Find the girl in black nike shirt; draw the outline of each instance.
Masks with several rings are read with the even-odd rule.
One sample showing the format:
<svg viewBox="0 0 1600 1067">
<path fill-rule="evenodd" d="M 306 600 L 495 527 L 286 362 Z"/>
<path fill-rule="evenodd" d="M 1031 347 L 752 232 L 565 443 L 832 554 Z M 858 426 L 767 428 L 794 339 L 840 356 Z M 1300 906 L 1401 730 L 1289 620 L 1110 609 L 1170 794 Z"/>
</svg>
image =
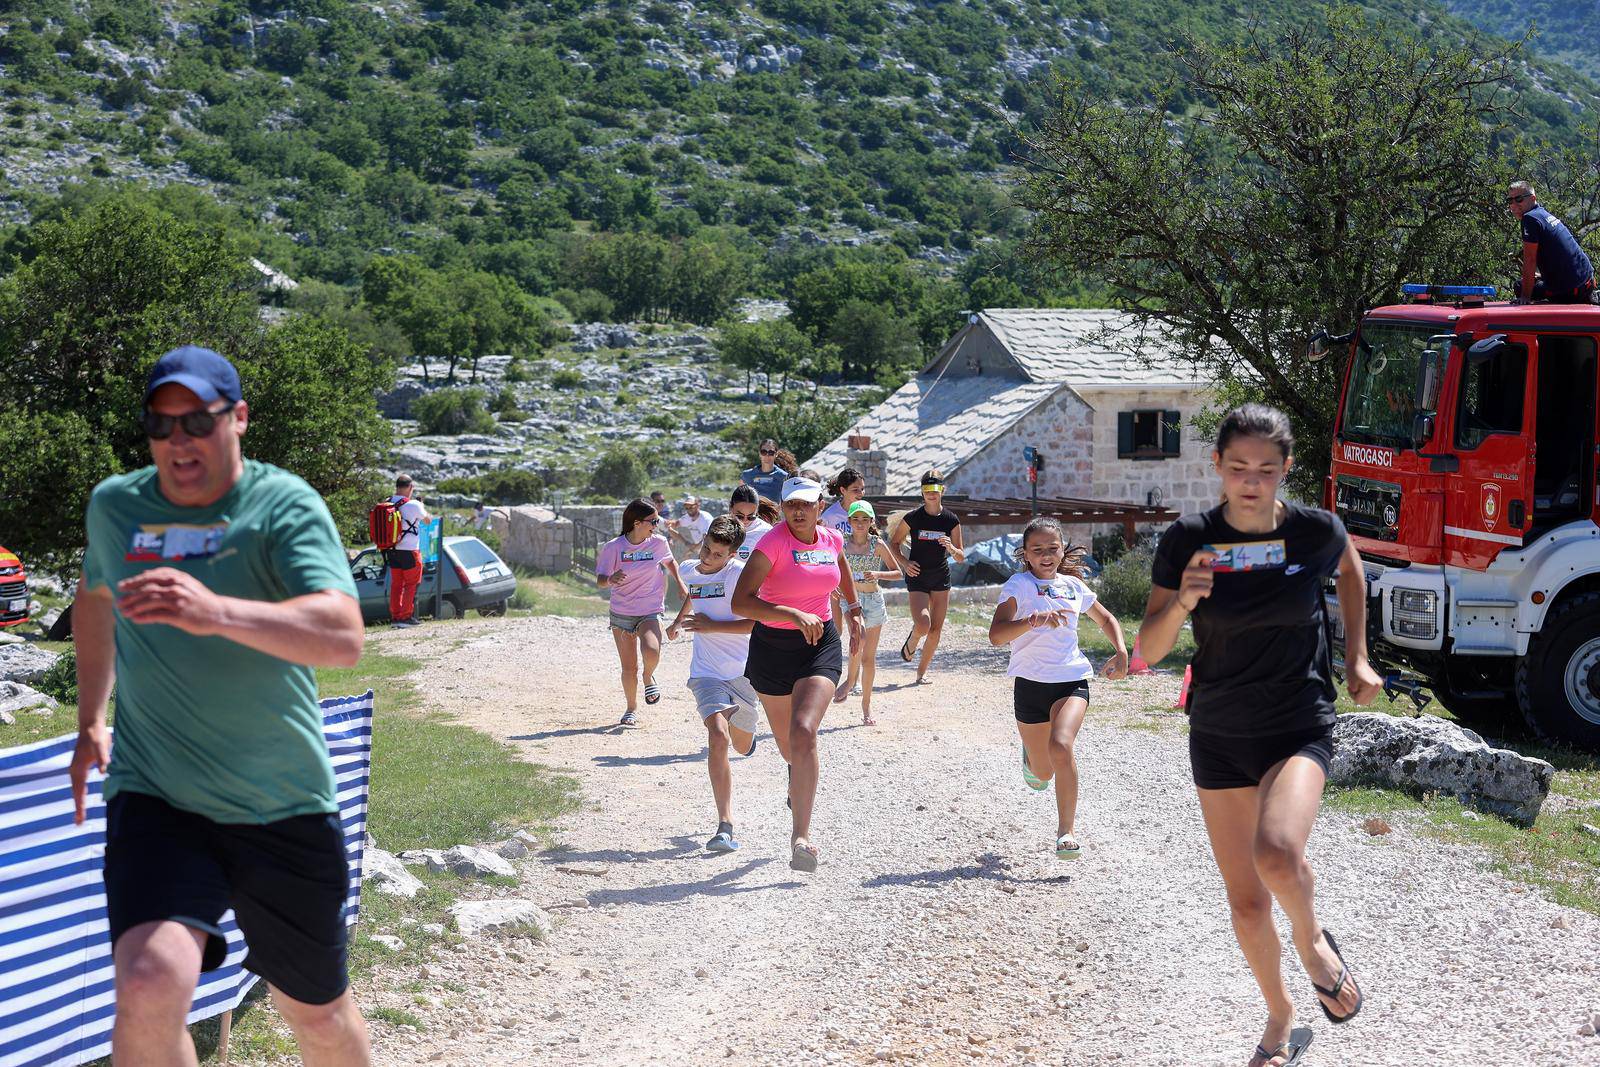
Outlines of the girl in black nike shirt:
<svg viewBox="0 0 1600 1067">
<path fill-rule="evenodd" d="M 1189 705 L 1191 768 L 1215 858 L 1225 882 L 1235 933 L 1268 1006 L 1269 1019 L 1249 1067 L 1282 1067 L 1299 1062 L 1311 1031 L 1294 1028 L 1295 1010 L 1280 969 L 1281 945 L 1271 916 L 1274 898 L 1292 922 L 1293 941 L 1329 1020 L 1342 1024 L 1357 1015 L 1363 996 L 1313 909 L 1313 874 L 1304 853 L 1317 814 L 1332 751 L 1335 693 L 1322 590 L 1323 579 L 1335 573 L 1344 626 L 1347 686 L 1356 704 L 1370 703 L 1382 685 L 1366 658 L 1365 581 L 1359 557 L 1337 516 L 1277 499 L 1278 490 L 1292 463 L 1292 436 L 1287 416 L 1273 408 L 1249 403 L 1227 414 L 1220 427 L 1213 461 L 1222 481 L 1223 504 L 1206 512 L 1183 517 L 1163 534 L 1153 566 L 1153 586 L 1140 634 L 1143 655 L 1156 662 L 1169 653 L 1185 618 L 1192 618 L 1196 648 Z"/>
</svg>

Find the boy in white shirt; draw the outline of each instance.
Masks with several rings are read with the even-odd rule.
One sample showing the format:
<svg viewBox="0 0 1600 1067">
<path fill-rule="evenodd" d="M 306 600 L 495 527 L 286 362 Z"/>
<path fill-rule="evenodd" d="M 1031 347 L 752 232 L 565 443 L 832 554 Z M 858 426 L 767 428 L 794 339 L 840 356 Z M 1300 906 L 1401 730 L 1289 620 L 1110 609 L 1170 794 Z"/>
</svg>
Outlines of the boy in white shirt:
<svg viewBox="0 0 1600 1067">
<path fill-rule="evenodd" d="M 732 787 L 729 748 L 745 756 L 753 751 L 759 720 L 756 710 L 758 698 L 744 674 L 752 622 L 734 615 L 730 602 L 744 564 L 735 556 L 746 535 L 740 524 L 728 515 L 713 520 L 700 544 L 698 562 L 682 567 L 679 574 L 689 593 L 672 624 L 667 628 L 667 638 L 674 641 L 681 630 L 695 634 L 688 683 L 708 735 L 708 769 L 718 814 L 718 828 L 705 845 L 710 852 L 732 852 L 740 847 L 733 835 L 731 808 Z"/>
</svg>

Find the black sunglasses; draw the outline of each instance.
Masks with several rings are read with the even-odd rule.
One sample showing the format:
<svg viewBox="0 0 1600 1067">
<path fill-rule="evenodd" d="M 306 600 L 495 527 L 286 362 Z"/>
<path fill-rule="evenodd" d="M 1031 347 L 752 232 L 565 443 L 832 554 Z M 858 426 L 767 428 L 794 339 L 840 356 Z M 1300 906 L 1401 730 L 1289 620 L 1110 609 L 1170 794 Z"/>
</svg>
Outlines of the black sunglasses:
<svg viewBox="0 0 1600 1067">
<path fill-rule="evenodd" d="M 1507 204 L 1519 202 L 1527 198 L 1530 194 L 1525 193 L 1514 196 L 1508 196 L 1506 199 Z"/>
<path fill-rule="evenodd" d="M 764 448 L 759 450 L 759 454 L 764 455 L 776 455 L 776 450 L 772 449 L 766 449 Z"/>
<path fill-rule="evenodd" d="M 146 408 L 142 418 L 142 426 L 147 436 L 154 440 L 164 440 L 170 438 L 176 426 L 181 426 L 187 436 L 198 439 L 209 437 L 213 432 L 219 419 L 234 411 L 234 405 L 230 404 L 217 410 L 202 409 L 175 416 L 157 413 Z"/>
</svg>

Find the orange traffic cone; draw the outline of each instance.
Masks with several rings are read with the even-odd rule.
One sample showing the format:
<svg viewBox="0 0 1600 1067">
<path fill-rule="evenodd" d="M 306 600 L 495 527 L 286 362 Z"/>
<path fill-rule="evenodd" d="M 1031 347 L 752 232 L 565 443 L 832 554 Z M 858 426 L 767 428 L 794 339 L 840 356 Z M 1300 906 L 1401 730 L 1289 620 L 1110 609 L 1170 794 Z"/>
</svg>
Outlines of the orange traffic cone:
<svg viewBox="0 0 1600 1067">
<path fill-rule="evenodd" d="M 1140 649 L 1140 642 L 1137 634 L 1130 658 L 1128 675 L 1139 675 L 1155 673 L 1153 669 L 1143 658 Z"/>
<path fill-rule="evenodd" d="M 1180 693 L 1177 702 L 1172 706 L 1174 710 L 1182 710 L 1186 709 L 1192 677 L 1192 665 L 1186 665 L 1184 671 Z"/>
</svg>

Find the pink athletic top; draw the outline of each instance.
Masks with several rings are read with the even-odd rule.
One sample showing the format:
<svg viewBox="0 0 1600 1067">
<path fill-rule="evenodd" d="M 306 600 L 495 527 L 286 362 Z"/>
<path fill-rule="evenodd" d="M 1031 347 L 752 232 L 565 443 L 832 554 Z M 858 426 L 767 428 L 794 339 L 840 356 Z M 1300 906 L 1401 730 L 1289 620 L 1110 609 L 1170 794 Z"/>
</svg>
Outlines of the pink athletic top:
<svg viewBox="0 0 1600 1067">
<path fill-rule="evenodd" d="M 839 560 L 843 547 L 843 538 L 837 531 L 818 525 L 816 543 L 806 544 L 796 539 L 786 522 L 781 522 L 757 541 L 754 551 L 763 553 L 773 564 L 760 589 L 760 598 L 768 603 L 797 609 L 826 620 L 831 619 L 830 595 L 840 584 Z M 799 629 L 793 622 L 786 621 L 761 623 L 774 628 Z"/>
<path fill-rule="evenodd" d="M 661 563 L 672 559 L 669 543 L 664 536 L 654 535 L 635 545 L 622 535 L 601 546 L 597 556 L 596 576 L 609 576 L 619 569 L 624 572 L 626 580 L 622 585 L 611 587 L 610 610 L 620 615 L 637 616 L 657 614 L 664 610 L 666 579 Z"/>
</svg>

